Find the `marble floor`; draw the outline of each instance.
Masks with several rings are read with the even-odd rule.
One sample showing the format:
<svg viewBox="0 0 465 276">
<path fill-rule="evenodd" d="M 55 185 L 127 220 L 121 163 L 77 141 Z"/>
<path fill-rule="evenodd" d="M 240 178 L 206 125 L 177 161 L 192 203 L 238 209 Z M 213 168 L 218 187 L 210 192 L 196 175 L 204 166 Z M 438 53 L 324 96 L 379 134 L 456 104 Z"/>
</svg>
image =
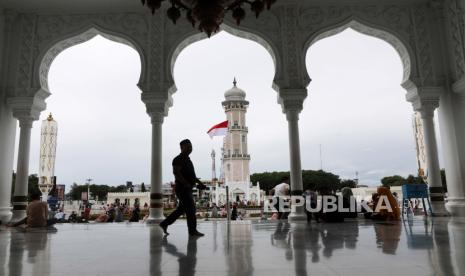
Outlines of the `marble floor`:
<svg viewBox="0 0 465 276">
<path fill-rule="evenodd" d="M 169 228 L 170 235 L 164 238 L 160 228 L 139 223 L 91 224 L 67 224 L 57 225 L 57 232 L 37 231 L 26 232 L 0 226 L 0 275 L 81 275 L 251 275 L 425 275 L 465 275 L 465 219 L 436 218 L 427 220 L 418 217 L 409 221 L 393 223 L 378 223 L 362 220 L 331 224 L 243 221 L 229 224 L 225 222 L 199 222 L 199 230 L 207 235 L 201 238 L 188 239 L 185 221 L 180 221 Z"/>
</svg>

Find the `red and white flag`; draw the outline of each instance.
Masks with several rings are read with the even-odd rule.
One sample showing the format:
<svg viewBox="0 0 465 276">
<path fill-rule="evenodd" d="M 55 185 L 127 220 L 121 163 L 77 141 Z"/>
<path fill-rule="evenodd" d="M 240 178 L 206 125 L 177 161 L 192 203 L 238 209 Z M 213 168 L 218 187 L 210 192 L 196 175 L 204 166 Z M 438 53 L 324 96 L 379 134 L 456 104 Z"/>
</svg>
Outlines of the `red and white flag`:
<svg viewBox="0 0 465 276">
<path fill-rule="evenodd" d="M 208 130 L 207 134 L 212 138 L 215 136 L 223 136 L 227 134 L 228 128 L 228 121 L 224 121 L 214 126 Z"/>
</svg>

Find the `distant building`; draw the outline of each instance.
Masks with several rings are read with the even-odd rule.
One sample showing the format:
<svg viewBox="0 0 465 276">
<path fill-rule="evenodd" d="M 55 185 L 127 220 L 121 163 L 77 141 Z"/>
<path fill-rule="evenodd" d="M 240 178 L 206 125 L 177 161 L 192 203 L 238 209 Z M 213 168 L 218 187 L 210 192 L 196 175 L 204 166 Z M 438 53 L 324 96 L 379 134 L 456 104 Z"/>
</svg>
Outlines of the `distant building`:
<svg viewBox="0 0 465 276">
<path fill-rule="evenodd" d="M 139 202 L 139 204 L 142 208 L 147 202 L 147 206 L 151 205 L 150 204 L 150 192 L 149 190 L 150 184 L 145 184 L 147 191 L 142 193 L 140 190 L 141 185 L 137 184 L 132 186 L 134 192 L 126 191 L 128 192 L 108 193 L 107 196 L 107 204 L 111 204 L 117 201 L 121 203 L 129 206 L 133 206 L 135 202 Z M 164 183 L 162 188 L 163 196 L 164 207 L 166 208 L 174 206 L 176 201 L 173 188 L 174 183 L 170 182 L 171 183 Z"/>
</svg>

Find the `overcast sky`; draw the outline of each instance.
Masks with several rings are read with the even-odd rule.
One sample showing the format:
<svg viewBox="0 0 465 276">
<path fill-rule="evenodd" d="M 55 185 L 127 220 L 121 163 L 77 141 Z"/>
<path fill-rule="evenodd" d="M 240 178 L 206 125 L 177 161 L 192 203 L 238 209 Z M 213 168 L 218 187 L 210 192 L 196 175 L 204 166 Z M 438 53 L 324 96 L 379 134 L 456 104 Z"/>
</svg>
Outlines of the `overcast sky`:
<svg viewBox="0 0 465 276">
<path fill-rule="evenodd" d="M 417 172 L 416 157 L 412 128 L 412 107 L 405 99 L 405 92 L 400 86 L 403 70 L 399 56 L 391 46 L 383 41 L 349 30 L 317 42 L 309 49 L 306 59 L 307 68 L 312 79 L 300 119 L 302 169 L 320 169 L 320 143 L 322 148 L 322 169 L 338 174 L 343 178 L 354 178 L 358 170 L 361 184 L 376 185 L 383 176 L 396 174 L 405 175 Z M 114 185 L 123 184 L 127 181 L 150 183 L 150 160 L 151 130 L 150 121 L 136 85 L 140 74 L 140 60 L 137 52 L 130 47 L 98 37 L 63 51 L 52 64 L 49 75 L 50 95 L 47 101 L 48 110 L 42 113 L 41 120 L 52 112 L 59 125 L 56 171 L 59 183 L 70 185 L 74 182 L 84 183 L 86 178 L 92 178 L 94 183 Z M 205 132 L 212 126 L 226 119 L 221 104 L 225 91 L 231 88 L 233 77 L 237 78 L 239 87 L 246 91 L 250 106 L 247 113 L 249 151 L 251 155 L 251 172 L 278 171 L 289 170 L 288 132 L 285 117 L 276 101 L 278 95 L 271 87 L 274 71 L 274 65 L 270 54 L 259 44 L 222 32 L 217 35 L 189 46 L 179 56 L 175 64 L 174 76 L 178 90 L 174 96 L 174 103 L 163 126 L 163 182 L 172 181 L 171 161 L 179 152 L 179 141 L 187 137 L 194 143 L 192 157 L 199 178 L 211 179 L 211 151 L 213 147 L 219 153 L 222 139 L 217 137 L 212 141 Z M 32 134 L 30 173 L 37 173 L 39 160 L 40 122 L 35 122 Z"/>
</svg>

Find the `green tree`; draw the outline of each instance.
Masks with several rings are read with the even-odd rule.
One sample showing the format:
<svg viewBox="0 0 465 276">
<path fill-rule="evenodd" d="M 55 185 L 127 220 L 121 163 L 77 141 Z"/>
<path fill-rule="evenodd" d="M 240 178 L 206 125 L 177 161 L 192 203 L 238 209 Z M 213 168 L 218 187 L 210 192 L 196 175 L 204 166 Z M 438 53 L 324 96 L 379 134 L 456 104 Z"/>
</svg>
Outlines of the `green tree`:
<svg viewBox="0 0 465 276">
<path fill-rule="evenodd" d="M 388 176 L 381 179 L 381 182 L 384 187 L 399 186 L 400 186 L 407 182 L 407 180 L 403 177 L 399 175 L 395 175 L 393 176 Z"/>
<path fill-rule="evenodd" d="M 357 185 L 355 181 L 351 179 L 344 179 L 346 180 L 342 180 L 340 185 L 339 189 L 341 189 L 345 187 L 354 188 L 356 188 Z"/>
<path fill-rule="evenodd" d="M 141 186 L 141 192 L 146 192 L 146 188 L 144 183 L 142 181 Z"/>
<path fill-rule="evenodd" d="M 93 184 L 89 186 L 89 191 L 93 198 L 94 197 L 98 197 L 99 200 L 106 200 L 108 192 L 126 192 L 127 190 L 127 186 L 125 185 L 121 185 L 114 187 L 115 186 L 101 185 Z M 79 185 L 75 183 L 72 184 L 70 192 L 69 191 L 68 196 L 73 200 L 81 200 L 81 196 L 82 192 L 87 192 L 88 187 L 87 184 L 83 185 Z"/>
<path fill-rule="evenodd" d="M 304 190 L 308 189 L 315 190 L 328 189 L 334 191 L 338 189 L 341 183 L 340 176 L 327 172 L 321 170 L 317 171 L 309 170 L 303 170 L 302 173 L 303 186 Z M 260 188 L 268 192 L 275 186 L 280 183 L 284 176 L 289 176 L 289 172 L 265 172 L 263 173 L 256 173 L 251 175 L 251 182 L 255 184 L 260 181 Z"/>
</svg>

